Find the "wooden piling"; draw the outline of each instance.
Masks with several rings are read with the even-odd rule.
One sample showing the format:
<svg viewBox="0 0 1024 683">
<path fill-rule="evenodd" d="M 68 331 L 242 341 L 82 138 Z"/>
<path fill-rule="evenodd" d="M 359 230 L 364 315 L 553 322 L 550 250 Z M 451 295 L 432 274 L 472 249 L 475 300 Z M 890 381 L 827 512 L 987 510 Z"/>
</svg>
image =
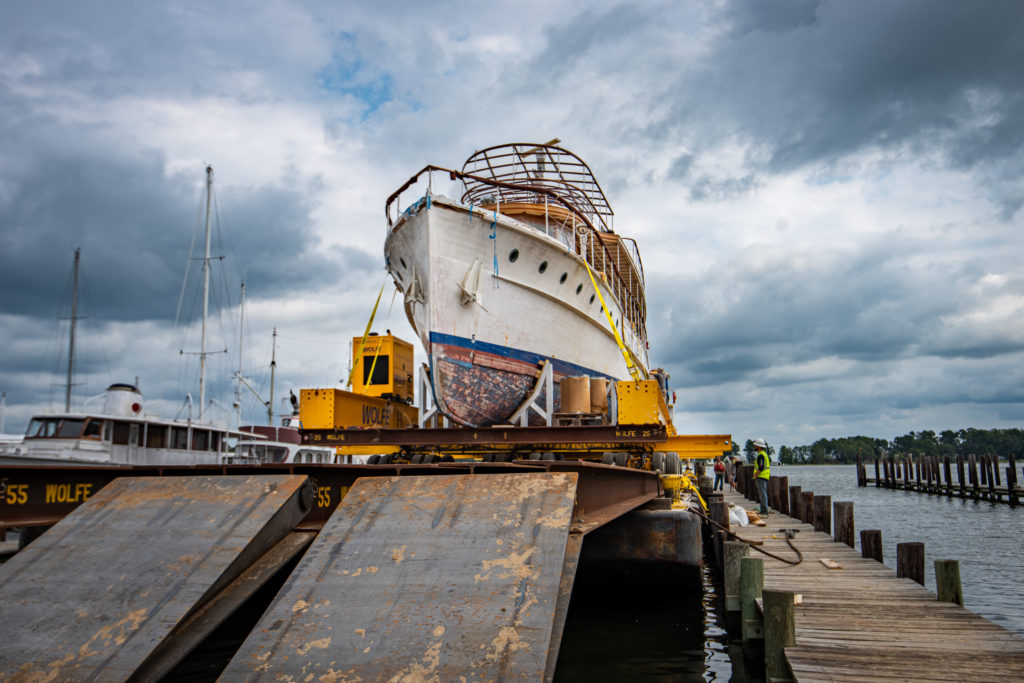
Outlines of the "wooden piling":
<svg viewBox="0 0 1024 683">
<path fill-rule="evenodd" d="M 979 489 L 977 466 L 975 454 L 971 453 L 968 459 L 968 474 L 970 485 L 976 493 Z"/>
<path fill-rule="evenodd" d="M 861 542 L 861 557 L 873 559 L 880 563 L 883 563 L 883 555 L 882 534 L 881 530 L 862 530 L 860 534 Z"/>
<path fill-rule="evenodd" d="M 763 623 L 761 615 L 754 601 L 762 597 L 764 579 L 764 560 L 759 557 L 741 557 L 740 562 L 740 589 L 742 632 L 742 640 L 745 645 L 751 640 L 758 640 L 763 639 Z"/>
<path fill-rule="evenodd" d="M 746 543 L 735 541 L 726 541 L 723 545 L 723 571 L 726 607 L 726 611 L 740 611 L 740 560 L 749 554 L 749 547 Z"/>
<path fill-rule="evenodd" d="M 789 516 L 799 520 L 801 517 L 801 508 L 802 486 L 789 486 L 789 495 L 790 507 Z"/>
<path fill-rule="evenodd" d="M 897 543 L 897 576 L 903 578 L 909 578 L 924 586 L 924 572 L 925 554 L 924 543 L 918 542 Z"/>
<path fill-rule="evenodd" d="M 904 485 L 904 489 L 910 489 L 911 473 L 911 463 L 909 458 L 903 458 L 903 465 L 904 475 L 903 479 Z"/>
<path fill-rule="evenodd" d="M 985 488 L 988 484 L 988 454 L 981 454 L 979 459 L 980 481 L 980 486 Z"/>
<path fill-rule="evenodd" d="M 850 548 L 855 547 L 854 518 L 854 506 L 853 502 L 835 502 L 833 506 L 833 511 L 835 522 L 835 541 L 847 544 Z"/>
<path fill-rule="evenodd" d="M 992 456 L 993 472 L 993 476 L 997 487 L 1002 485 L 1001 480 L 1001 474 L 999 468 L 999 459 L 998 455 L 994 454 Z"/>
<path fill-rule="evenodd" d="M 815 497 L 813 492 L 809 491 L 801 492 L 801 510 L 802 514 L 801 521 L 810 524 L 814 525 L 814 501 Z"/>
<path fill-rule="evenodd" d="M 951 464 L 950 458 L 947 454 L 944 458 L 943 463 L 945 478 L 945 487 L 947 495 L 952 495 L 953 487 Z"/>
<path fill-rule="evenodd" d="M 795 634 L 794 592 L 788 591 L 763 589 L 762 596 L 764 611 L 765 665 L 765 672 L 767 680 L 792 678 L 785 657 L 784 648 L 796 645 Z"/>
<path fill-rule="evenodd" d="M 876 457 L 874 462 L 875 470 L 875 481 L 876 487 L 881 487 L 882 481 L 880 474 L 880 466 L 879 459 L 880 458 Z"/>
<path fill-rule="evenodd" d="M 938 560 L 934 560 L 937 592 L 939 601 L 956 603 L 962 607 L 964 603 L 960 577 L 959 564 L 957 560 Z"/>
<path fill-rule="evenodd" d="M 966 497 L 966 490 L 965 469 L 964 458 L 960 453 L 956 455 L 959 491 L 959 495 L 962 499 Z"/>
<path fill-rule="evenodd" d="M 777 502 L 776 509 L 784 515 L 790 515 L 790 502 L 789 493 L 788 476 L 782 476 L 777 478 L 779 482 L 777 490 Z"/>
<path fill-rule="evenodd" d="M 816 496 L 814 499 L 814 523 L 815 530 L 831 534 L 831 496 Z"/>
</svg>

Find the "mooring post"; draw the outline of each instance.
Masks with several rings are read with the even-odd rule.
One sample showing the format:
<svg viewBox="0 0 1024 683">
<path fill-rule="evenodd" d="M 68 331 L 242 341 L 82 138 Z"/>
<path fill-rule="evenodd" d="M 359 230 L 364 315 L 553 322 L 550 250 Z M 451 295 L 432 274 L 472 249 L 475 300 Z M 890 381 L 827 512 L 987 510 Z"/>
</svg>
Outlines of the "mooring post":
<svg viewBox="0 0 1024 683">
<path fill-rule="evenodd" d="M 814 501 L 814 526 L 816 531 L 820 531 L 831 534 L 831 496 L 815 496 Z"/>
<path fill-rule="evenodd" d="M 851 548 L 855 547 L 854 518 L 854 506 L 853 502 L 835 502 L 833 506 L 834 510 L 835 528 L 835 541 L 847 544 Z"/>
<path fill-rule="evenodd" d="M 876 487 L 881 487 L 882 483 L 880 472 L 880 468 L 879 459 L 880 458 L 876 457 L 874 462 L 875 468 L 875 481 Z"/>
<path fill-rule="evenodd" d="M 741 557 L 740 562 L 740 591 L 742 630 L 742 639 L 745 646 L 751 640 L 760 640 L 764 638 L 763 629 L 763 621 L 755 601 L 762 597 L 763 584 L 764 578 L 763 559 L 759 557 Z"/>
<path fill-rule="evenodd" d="M 903 470 L 904 474 L 903 479 L 903 488 L 906 490 L 911 488 L 911 463 L 909 458 L 903 458 Z"/>
<path fill-rule="evenodd" d="M 790 507 L 789 516 L 799 520 L 801 519 L 800 505 L 801 503 L 801 496 L 802 486 L 789 486 L 789 495 Z"/>
<path fill-rule="evenodd" d="M 945 485 L 947 496 L 952 496 L 953 483 L 952 479 L 951 462 L 949 455 L 944 455 L 943 465 L 945 477 Z"/>
<path fill-rule="evenodd" d="M 801 520 L 802 522 L 814 525 L 814 501 L 815 497 L 813 491 L 805 491 L 801 493 L 802 500 L 801 503 L 801 509 L 802 515 Z"/>
<path fill-rule="evenodd" d="M 724 584 L 727 611 L 740 611 L 740 560 L 749 554 L 749 547 L 746 543 L 735 541 L 726 541 L 723 546 Z"/>
<path fill-rule="evenodd" d="M 856 456 L 856 465 L 857 483 L 858 487 L 862 487 L 866 485 L 865 477 L 863 469 L 863 463 L 861 455 L 858 453 Z"/>
<path fill-rule="evenodd" d="M 1015 457 L 1011 452 L 1008 457 L 1007 476 L 1007 485 L 1009 496 L 1009 503 L 1016 506 L 1019 502 L 1019 496 L 1017 492 L 1017 481 Z"/>
<path fill-rule="evenodd" d="M 977 469 L 976 466 L 976 458 L 975 454 L 971 453 L 968 459 L 968 474 L 971 487 L 975 494 L 979 489 Z"/>
<path fill-rule="evenodd" d="M 777 509 L 784 515 L 790 515 L 790 500 L 789 493 L 788 476 L 779 476 L 778 499 L 778 505 Z"/>
<path fill-rule="evenodd" d="M 710 477 L 704 476 L 700 476 L 698 479 L 698 491 L 702 499 L 706 501 L 713 491 L 713 481 Z"/>
<path fill-rule="evenodd" d="M 923 542 L 907 542 L 897 544 L 897 576 L 901 578 L 909 578 L 924 586 L 925 547 Z"/>
<path fill-rule="evenodd" d="M 923 456 L 919 455 L 915 460 L 916 472 L 916 482 L 919 489 L 921 484 L 922 474 L 922 464 Z M 912 455 L 909 457 L 913 457 Z"/>
<path fill-rule="evenodd" d="M 938 600 L 945 602 L 951 602 L 961 606 L 964 605 L 958 560 L 938 560 L 934 561 Z"/>
<path fill-rule="evenodd" d="M 763 589 L 762 596 L 764 611 L 765 667 L 766 679 L 791 679 L 791 673 L 785 658 L 784 649 L 795 645 L 795 628 L 794 593 L 790 591 Z"/>
<path fill-rule="evenodd" d="M 862 530 L 860 534 L 862 553 L 862 557 L 873 559 L 880 563 L 883 563 L 883 557 L 882 534 L 881 530 Z"/>
<path fill-rule="evenodd" d="M 711 525 L 710 536 L 716 564 L 721 568 L 723 559 L 722 544 L 728 537 L 727 531 L 721 531 L 722 527 L 726 530 L 730 530 L 729 511 L 729 504 L 722 500 L 722 494 L 716 493 L 710 497 L 708 504 L 709 508 L 709 519 L 716 524 Z"/>
<path fill-rule="evenodd" d="M 987 486 L 988 482 L 988 454 L 982 454 L 979 459 L 980 481 L 980 486 L 983 487 Z"/>
<path fill-rule="evenodd" d="M 966 485 L 965 474 L 964 459 L 962 455 L 958 453 L 956 456 L 957 471 L 959 492 L 959 497 L 964 498 L 965 496 Z"/>
</svg>

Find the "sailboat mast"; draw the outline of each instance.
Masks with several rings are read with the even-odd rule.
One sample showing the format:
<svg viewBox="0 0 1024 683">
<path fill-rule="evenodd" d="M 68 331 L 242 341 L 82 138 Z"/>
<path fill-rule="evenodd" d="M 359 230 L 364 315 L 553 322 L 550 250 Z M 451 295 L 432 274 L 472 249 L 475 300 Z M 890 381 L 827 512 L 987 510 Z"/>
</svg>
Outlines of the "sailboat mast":
<svg viewBox="0 0 1024 683">
<path fill-rule="evenodd" d="M 80 248 L 76 248 L 74 254 L 73 283 L 73 291 L 71 317 L 70 322 L 69 349 L 66 392 L 65 397 L 65 412 L 70 412 L 72 385 L 75 341 L 77 318 L 79 269 L 80 253 Z"/>
<path fill-rule="evenodd" d="M 203 263 L 203 310 L 201 330 L 199 409 L 198 420 L 202 421 L 205 404 L 205 374 L 206 352 L 206 328 L 208 313 L 210 269 L 210 248 L 211 244 L 210 227 L 210 215 L 212 188 L 212 166 L 206 166 L 207 180 L 206 212 L 205 227 L 205 251 Z"/>
<path fill-rule="evenodd" d="M 276 363 L 276 327 L 273 328 L 272 345 L 272 357 L 270 371 L 270 392 L 268 404 L 268 425 L 273 426 L 274 386 Z"/>
<path fill-rule="evenodd" d="M 240 309 L 239 346 L 239 363 L 236 377 L 235 396 L 235 400 L 239 427 L 242 422 L 242 409 L 241 404 L 244 337 L 245 290 L 245 285 L 243 281 L 241 284 Z"/>
</svg>

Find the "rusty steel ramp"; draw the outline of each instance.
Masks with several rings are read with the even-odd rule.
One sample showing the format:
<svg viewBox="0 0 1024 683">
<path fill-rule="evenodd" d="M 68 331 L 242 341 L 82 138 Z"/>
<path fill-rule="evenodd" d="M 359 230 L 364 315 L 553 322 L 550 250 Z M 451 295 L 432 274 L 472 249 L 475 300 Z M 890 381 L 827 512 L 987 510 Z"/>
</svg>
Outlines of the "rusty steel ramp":
<svg viewBox="0 0 1024 683">
<path fill-rule="evenodd" d="M 213 476 L 122 478 L 114 480 L 0 568 L 0 681 L 126 681 L 146 670 L 150 681 L 166 671 L 225 617 L 225 605 L 237 604 L 254 582 L 306 546 L 291 531 L 307 512 L 312 501 L 312 486 L 303 475 L 255 475 L 231 477 Z"/>
<path fill-rule="evenodd" d="M 324 680 L 347 681 L 398 680 L 543 680 L 551 677 L 580 546 L 580 533 L 569 535 L 579 474 L 575 472 L 540 472 L 473 476 L 383 477 L 361 479 L 355 483 L 219 680 Z"/>
</svg>

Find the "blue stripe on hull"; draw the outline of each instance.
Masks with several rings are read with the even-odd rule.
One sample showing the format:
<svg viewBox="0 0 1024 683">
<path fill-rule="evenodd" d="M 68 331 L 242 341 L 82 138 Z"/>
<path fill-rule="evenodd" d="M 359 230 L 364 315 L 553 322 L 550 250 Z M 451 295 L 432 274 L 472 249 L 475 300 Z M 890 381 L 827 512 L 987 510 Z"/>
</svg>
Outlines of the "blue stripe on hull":
<svg viewBox="0 0 1024 683">
<path fill-rule="evenodd" d="M 500 345 L 432 331 L 429 336 L 431 344 L 435 343 L 460 347 L 469 350 L 473 349 L 506 357 L 511 359 L 536 365 L 545 360 L 552 362 L 554 373 L 567 376 L 581 376 L 602 377 L 612 380 L 620 379 L 592 369 L 549 356 Z"/>
</svg>

